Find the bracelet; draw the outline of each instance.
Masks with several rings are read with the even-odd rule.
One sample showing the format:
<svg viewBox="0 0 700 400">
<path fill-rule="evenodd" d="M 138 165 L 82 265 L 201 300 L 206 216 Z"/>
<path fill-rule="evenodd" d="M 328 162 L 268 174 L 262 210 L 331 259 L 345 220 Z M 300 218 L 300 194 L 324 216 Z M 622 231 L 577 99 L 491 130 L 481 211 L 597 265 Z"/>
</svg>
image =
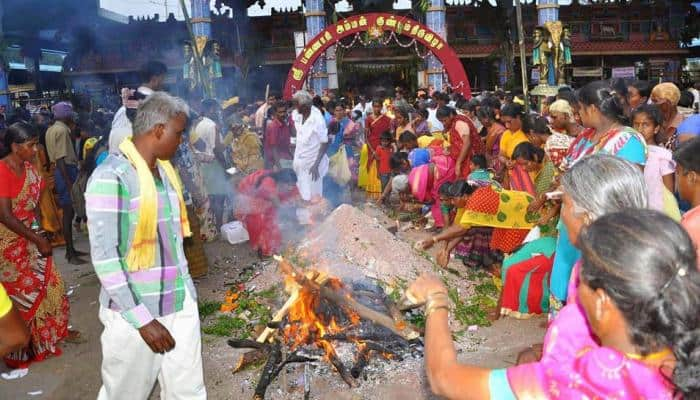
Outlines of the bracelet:
<svg viewBox="0 0 700 400">
<path fill-rule="evenodd" d="M 445 304 L 433 304 L 425 310 L 425 317 L 426 319 L 433 313 L 438 310 L 443 309 L 445 309 L 449 314 L 449 306 Z"/>
<path fill-rule="evenodd" d="M 434 245 L 435 244 L 438 242 L 438 241 L 436 237 L 434 236 L 432 237 L 431 238 L 431 239 Z"/>
</svg>

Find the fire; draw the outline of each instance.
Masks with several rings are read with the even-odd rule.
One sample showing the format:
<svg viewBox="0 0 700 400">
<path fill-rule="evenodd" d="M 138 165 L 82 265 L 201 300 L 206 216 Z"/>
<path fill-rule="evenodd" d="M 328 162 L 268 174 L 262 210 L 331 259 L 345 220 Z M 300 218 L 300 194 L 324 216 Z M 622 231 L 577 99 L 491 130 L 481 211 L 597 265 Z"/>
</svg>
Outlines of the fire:
<svg viewBox="0 0 700 400">
<path fill-rule="evenodd" d="M 324 336 L 341 333 L 349 327 L 360 323 L 360 317 L 356 312 L 346 309 L 342 310 L 345 321 L 341 322 L 347 326 L 342 327 L 334 316 L 326 316 L 322 310 L 321 297 L 319 292 L 307 287 L 297 286 L 293 288 L 298 291 L 297 300 L 291 305 L 287 316 L 288 324 L 284 327 L 282 338 L 286 345 L 293 351 L 304 345 L 313 345 L 324 350 L 327 360 L 335 355 L 335 351 L 332 345 L 328 340 L 323 340 Z M 339 289 L 343 288 L 342 282 L 336 278 L 326 278 L 326 285 Z M 293 285 L 295 281 L 294 272 L 285 271 L 285 284 Z M 310 278 L 318 278 L 321 274 L 316 271 L 308 271 L 304 274 Z"/>
</svg>

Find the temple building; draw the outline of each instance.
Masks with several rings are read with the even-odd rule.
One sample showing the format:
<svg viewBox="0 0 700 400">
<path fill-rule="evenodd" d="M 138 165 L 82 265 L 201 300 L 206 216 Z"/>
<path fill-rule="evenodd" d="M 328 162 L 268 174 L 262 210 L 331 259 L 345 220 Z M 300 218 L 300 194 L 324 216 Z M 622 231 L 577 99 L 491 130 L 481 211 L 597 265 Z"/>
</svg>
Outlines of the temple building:
<svg viewBox="0 0 700 400">
<path fill-rule="evenodd" d="M 428 0 L 407 9 L 395 9 L 393 0 L 349 0 L 342 11 L 331 6 L 338 1 L 309 0 L 288 2 L 291 6 L 271 9 L 270 15 L 257 16 L 249 11 L 260 6 L 259 1 L 191 0 L 194 35 L 215 43 L 221 75 L 216 83 L 219 98 L 235 94 L 255 98 L 261 98 L 268 84 L 274 92 L 280 92 L 295 59 L 309 41 L 325 27 L 349 17 L 370 12 L 385 12 L 419 21 L 442 37 L 458 56 L 474 91 L 519 85 L 520 73 L 514 8 L 482 2 L 472 6 L 472 0 Z M 556 0 L 542 0 L 522 5 L 529 84 L 534 85 L 539 81 L 538 70 L 532 68 L 533 33 L 547 20 L 558 19 L 570 32 L 571 63 L 565 66 L 566 83 L 577 87 L 591 80 L 620 77 L 682 82 L 689 78 L 682 73 L 686 58 L 698 56 L 698 51 L 681 44 L 682 29 L 689 5 L 685 0 L 642 0 L 625 3 L 588 4 L 583 0 L 572 0 L 568 5 Z M 88 9 L 94 19 L 81 32 L 89 32 L 88 47 L 60 46 L 65 88 L 76 92 L 100 93 L 106 90 L 116 93 L 121 86 L 138 84 L 138 67 L 148 60 L 157 59 L 166 63 L 170 70 L 168 82 L 173 92 L 182 93 L 187 86 L 185 45 L 191 38 L 185 23 L 173 16 L 131 17 L 112 15 L 99 7 L 99 0 Z M 345 38 L 332 46 L 314 63 L 307 84 L 316 91 L 335 88 L 367 92 L 367 85 L 388 89 L 400 86 L 410 89 L 431 86 L 440 90 L 449 87 L 441 62 L 423 45 L 403 35 L 372 37 L 367 34 Z M 21 76 L 20 64 L 10 64 L 10 81 Z M 77 30 L 65 24 L 56 28 L 58 32 Z M 18 41 L 10 51 L 21 52 L 22 42 Z"/>
</svg>

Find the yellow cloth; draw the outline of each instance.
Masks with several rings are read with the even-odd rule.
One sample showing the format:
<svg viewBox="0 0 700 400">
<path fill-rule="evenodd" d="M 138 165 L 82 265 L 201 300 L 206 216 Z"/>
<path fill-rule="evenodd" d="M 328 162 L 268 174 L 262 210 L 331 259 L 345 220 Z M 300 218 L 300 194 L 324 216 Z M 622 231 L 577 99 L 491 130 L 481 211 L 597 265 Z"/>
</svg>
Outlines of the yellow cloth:
<svg viewBox="0 0 700 400">
<path fill-rule="evenodd" d="M 447 142 L 443 134 L 438 132 L 436 132 L 431 135 L 425 135 L 418 138 L 418 144 L 420 148 L 425 148 L 429 146 L 434 140 L 438 139 L 443 140 L 445 141 L 445 145 L 447 145 Z"/>
<path fill-rule="evenodd" d="M 665 187 L 663 189 L 663 210 L 665 214 L 677 222 L 681 222 L 681 215 L 677 201 L 674 195 Z"/>
<path fill-rule="evenodd" d="M 138 176 L 140 195 L 138 219 L 132 245 L 126 257 L 126 263 L 130 272 L 149 269 L 154 265 L 157 248 L 157 224 L 158 206 L 157 201 L 158 197 L 155 182 L 149 167 L 132 142 L 131 138 L 127 138 L 120 144 L 119 149 L 135 168 Z M 188 237 L 192 236 L 182 191 L 182 186 L 179 176 L 169 161 L 165 160 L 156 160 L 177 194 L 179 203 L 183 236 Z"/>
<path fill-rule="evenodd" d="M 367 185 L 368 172 L 365 167 L 367 163 L 369 154 L 368 153 L 368 146 L 366 143 L 362 148 L 360 154 L 358 176 L 358 187 L 364 189 Z"/>
<path fill-rule="evenodd" d="M 232 153 L 234 163 L 237 168 L 244 173 L 248 173 L 264 168 L 264 161 L 261 152 L 262 145 L 257 135 L 247 130 L 232 144 L 233 154 Z"/>
<path fill-rule="evenodd" d="M 479 198 L 470 199 L 469 203 L 478 205 L 483 211 L 475 209 L 466 209 L 459 220 L 460 225 L 466 228 L 473 226 L 482 226 L 499 228 L 525 229 L 534 227 L 537 219 L 527 213 L 527 207 L 534 200 L 527 192 L 507 190 L 495 186 L 491 186 L 493 192 L 489 193 L 481 190 L 476 191 L 472 196 L 476 194 Z M 491 213 L 485 211 L 492 209 L 493 205 L 487 203 L 492 203 L 498 201 L 497 213 Z"/>
<path fill-rule="evenodd" d="M 89 137 L 85 142 L 82 151 L 82 157 L 84 161 L 87 157 L 87 154 L 91 151 L 100 139 L 100 137 Z"/>
<path fill-rule="evenodd" d="M 4 287 L 1 283 L 0 286 L 0 318 L 1 318 L 8 314 L 10 311 L 12 307 L 12 303 L 4 288 Z"/>
<path fill-rule="evenodd" d="M 378 176 L 378 171 L 377 160 L 373 161 L 368 171 L 366 168 L 367 162 L 369 156 L 367 143 L 365 144 L 361 150 L 360 159 L 360 165 L 358 177 L 358 186 L 365 189 L 367 193 L 370 197 L 376 196 L 380 196 L 382 191 L 381 188 L 381 182 Z"/>
<path fill-rule="evenodd" d="M 517 131 L 514 133 L 509 130 L 503 132 L 500 140 L 499 145 L 500 152 L 510 159 L 512 158 L 512 155 L 516 147 L 520 144 L 528 141 L 527 137 L 522 130 Z"/>
</svg>

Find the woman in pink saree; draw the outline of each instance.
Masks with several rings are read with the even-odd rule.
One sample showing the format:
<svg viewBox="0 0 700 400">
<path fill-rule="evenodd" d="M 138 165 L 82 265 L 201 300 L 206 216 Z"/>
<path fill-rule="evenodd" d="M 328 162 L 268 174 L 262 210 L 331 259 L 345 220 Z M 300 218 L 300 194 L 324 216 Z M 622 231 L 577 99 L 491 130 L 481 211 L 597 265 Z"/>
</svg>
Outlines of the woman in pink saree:
<svg viewBox="0 0 700 400">
<path fill-rule="evenodd" d="M 578 302 L 583 313 L 566 306 L 546 333 L 543 358 L 539 361 L 505 369 L 494 370 L 459 364 L 452 344 L 448 321 L 449 302 L 446 288 L 440 279 L 433 276 L 422 276 L 408 290 L 415 303 L 424 303 L 426 307 L 425 353 L 427 374 L 431 387 L 436 394 L 452 399 L 694 399 L 700 397 L 700 316 L 697 311 L 700 306 L 700 273 L 696 267 L 696 256 L 692 241 L 680 225 L 656 210 L 629 209 L 602 216 L 583 230 L 578 241 L 582 256 L 578 291 Z"/>
<path fill-rule="evenodd" d="M 409 175 L 409 184 L 413 195 L 418 201 L 426 203 L 432 203 L 431 209 L 431 213 L 435 221 L 435 225 L 438 229 L 444 227 L 445 223 L 441 208 L 439 189 L 444 183 L 452 182 L 456 179 L 455 170 L 455 161 L 450 156 L 438 151 L 432 155 L 431 162 L 412 169 Z"/>
</svg>

